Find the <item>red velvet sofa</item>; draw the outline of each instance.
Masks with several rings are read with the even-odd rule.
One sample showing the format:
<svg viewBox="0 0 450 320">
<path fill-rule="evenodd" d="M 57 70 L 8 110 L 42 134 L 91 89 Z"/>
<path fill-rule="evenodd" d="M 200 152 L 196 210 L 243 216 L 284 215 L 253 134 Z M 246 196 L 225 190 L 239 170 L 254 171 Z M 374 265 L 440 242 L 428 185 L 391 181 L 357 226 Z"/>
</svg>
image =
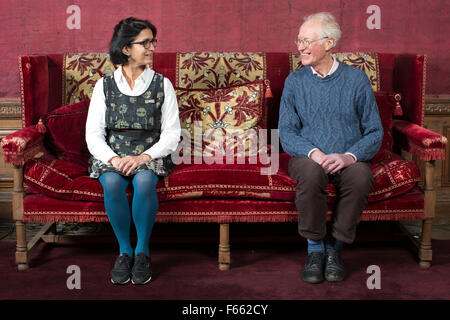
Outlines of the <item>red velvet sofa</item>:
<svg viewBox="0 0 450 320">
<path fill-rule="evenodd" d="M 89 154 L 85 143 L 84 132 L 89 100 L 96 80 L 115 69 L 105 54 L 99 53 L 28 55 L 19 57 L 23 128 L 1 140 L 5 161 L 14 165 L 13 215 L 16 222 L 17 238 L 16 262 L 20 271 L 28 268 L 30 252 L 40 240 L 54 242 L 58 237 L 55 233 L 54 222 L 103 222 L 108 220 L 104 210 L 102 188 L 99 182 L 88 177 L 87 169 Z M 431 222 L 434 215 L 435 195 L 433 188 L 434 160 L 444 159 L 446 138 L 423 127 L 427 59 L 425 55 L 379 53 L 337 53 L 338 58 L 365 71 L 372 83 L 385 131 L 382 147 L 372 161 L 374 184 L 368 203 L 361 217 L 361 221 L 392 220 L 422 220 L 423 224 L 421 237 L 416 243 L 421 267 L 428 267 L 432 259 L 431 240 Z M 229 225 L 235 222 L 295 222 L 298 218 L 294 202 L 296 183 L 287 176 L 288 155 L 280 151 L 276 131 L 271 130 L 267 138 L 272 143 L 266 148 L 251 149 L 250 143 L 246 142 L 243 150 L 232 146 L 236 152 L 233 163 L 207 163 L 201 158 L 202 150 L 209 148 L 218 152 L 213 140 L 201 143 L 195 151 L 188 155 L 169 177 L 159 182 L 157 189 L 160 201 L 157 222 L 207 222 L 220 224 L 219 269 L 226 270 L 230 265 Z M 200 135 L 206 138 L 208 126 L 224 132 L 230 128 L 239 128 L 245 132 L 277 128 L 279 103 L 285 79 L 290 72 L 301 66 L 300 56 L 292 53 L 232 53 L 198 52 L 194 53 L 154 53 L 152 67 L 170 79 L 176 89 L 179 100 L 181 127 L 192 134 L 193 121 L 203 120 Z M 422 190 L 418 185 L 422 177 L 418 167 L 413 161 L 400 157 L 399 149 L 411 153 L 425 161 Z M 25 226 L 26 222 L 47 222 L 41 231 L 30 241 L 26 241 Z M 330 184 L 328 220 L 332 219 L 336 193 Z M 189 135 L 182 140 L 195 148 L 196 144 Z M 271 174 L 262 174 L 261 169 L 266 169 L 274 164 Z"/>
</svg>

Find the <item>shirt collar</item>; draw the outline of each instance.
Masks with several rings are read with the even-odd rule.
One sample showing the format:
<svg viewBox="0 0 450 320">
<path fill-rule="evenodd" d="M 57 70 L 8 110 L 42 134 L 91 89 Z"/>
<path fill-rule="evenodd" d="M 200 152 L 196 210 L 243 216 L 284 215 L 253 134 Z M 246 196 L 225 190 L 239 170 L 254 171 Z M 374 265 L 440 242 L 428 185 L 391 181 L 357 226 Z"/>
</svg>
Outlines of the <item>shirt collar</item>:
<svg viewBox="0 0 450 320">
<path fill-rule="evenodd" d="M 332 66 L 327 75 L 325 76 L 321 76 L 312 66 L 311 69 L 313 74 L 318 76 L 322 78 L 326 78 L 325 77 L 330 75 L 336 71 L 339 65 L 339 63 L 337 59 L 333 56 L 332 55 L 333 62 Z"/>
<path fill-rule="evenodd" d="M 150 80 L 147 79 L 150 79 L 149 74 L 151 71 L 151 70 L 148 65 L 147 65 L 142 74 L 135 80 L 136 82 L 141 81 L 145 84 Z M 120 83 L 126 83 L 126 79 L 122 71 L 122 66 L 119 66 L 114 73 L 114 76 L 117 82 Z"/>
</svg>

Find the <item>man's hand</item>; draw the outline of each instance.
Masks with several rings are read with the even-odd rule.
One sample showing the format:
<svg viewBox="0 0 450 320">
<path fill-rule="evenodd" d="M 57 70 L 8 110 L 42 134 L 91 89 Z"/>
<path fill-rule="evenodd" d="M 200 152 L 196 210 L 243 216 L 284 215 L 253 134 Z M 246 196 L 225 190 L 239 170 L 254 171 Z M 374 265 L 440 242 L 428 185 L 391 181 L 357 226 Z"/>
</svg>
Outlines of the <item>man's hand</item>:
<svg viewBox="0 0 450 320">
<path fill-rule="evenodd" d="M 324 169 L 326 173 L 334 174 L 338 172 L 342 169 L 354 163 L 355 159 L 349 154 L 338 154 L 334 153 L 334 154 L 325 155 L 321 160 L 320 164 Z"/>
<path fill-rule="evenodd" d="M 141 165 L 151 160 L 151 156 L 148 156 L 150 155 L 142 153 L 144 154 L 142 154 L 138 156 L 126 156 L 122 158 L 116 157 L 112 157 L 114 158 L 110 159 L 110 163 L 118 170 L 122 172 L 126 175 L 129 175 L 133 173 L 135 169 L 139 167 Z"/>
<path fill-rule="evenodd" d="M 310 154 L 310 159 L 311 159 L 320 165 L 324 156 L 326 156 L 326 154 L 321 151 L 322 150 L 317 149 Z"/>
</svg>

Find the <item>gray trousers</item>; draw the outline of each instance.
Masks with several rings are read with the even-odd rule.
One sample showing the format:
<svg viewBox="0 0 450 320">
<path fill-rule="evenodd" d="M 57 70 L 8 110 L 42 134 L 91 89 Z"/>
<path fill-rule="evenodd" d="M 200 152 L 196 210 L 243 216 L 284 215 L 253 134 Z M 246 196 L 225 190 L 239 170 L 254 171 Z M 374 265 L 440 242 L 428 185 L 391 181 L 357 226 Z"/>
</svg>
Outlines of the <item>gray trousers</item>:
<svg viewBox="0 0 450 320">
<path fill-rule="evenodd" d="M 364 162 L 357 162 L 343 169 L 338 173 L 334 175 L 329 174 L 327 175 L 322 167 L 311 159 L 302 157 L 292 157 L 289 162 L 288 170 L 289 176 L 297 181 L 297 187 L 295 203 L 299 214 L 298 227 L 299 234 L 303 237 L 313 240 L 320 240 L 326 237 L 327 195 L 326 187 L 328 183 L 332 183 L 336 186 L 337 200 L 334 217 L 331 226 L 331 234 L 337 239 L 347 243 L 351 243 L 355 240 L 356 227 L 360 220 L 360 216 L 366 205 L 373 182 L 373 177 L 369 165 Z"/>
</svg>

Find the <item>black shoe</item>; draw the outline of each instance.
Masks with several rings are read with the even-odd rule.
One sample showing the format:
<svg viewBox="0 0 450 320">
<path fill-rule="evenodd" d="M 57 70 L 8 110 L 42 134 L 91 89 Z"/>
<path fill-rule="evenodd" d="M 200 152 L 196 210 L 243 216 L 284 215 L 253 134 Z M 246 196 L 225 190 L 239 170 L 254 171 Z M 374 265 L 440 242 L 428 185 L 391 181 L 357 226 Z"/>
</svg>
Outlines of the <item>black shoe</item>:
<svg viewBox="0 0 450 320">
<path fill-rule="evenodd" d="M 151 266 L 150 257 L 146 255 L 143 253 L 138 253 L 136 257 L 135 258 L 134 264 L 131 272 L 132 274 L 132 283 L 135 284 L 144 284 L 148 283 L 151 279 L 152 275 L 152 271 Z"/>
<path fill-rule="evenodd" d="M 340 256 L 340 252 L 330 248 L 326 250 L 325 259 L 325 276 L 326 280 L 332 282 L 336 282 L 343 281 L 345 277 L 344 265 Z"/>
<path fill-rule="evenodd" d="M 133 264 L 133 258 L 131 257 L 127 254 L 120 254 L 116 259 L 114 266 L 110 274 L 112 283 L 122 285 L 128 283 L 130 280 L 131 269 Z"/>
<path fill-rule="evenodd" d="M 322 282 L 324 279 L 323 275 L 324 259 L 324 254 L 321 252 L 311 252 L 308 256 L 305 264 L 302 271 L 302 279 L 306 282 L 314 284 Z"/>
</svg>

